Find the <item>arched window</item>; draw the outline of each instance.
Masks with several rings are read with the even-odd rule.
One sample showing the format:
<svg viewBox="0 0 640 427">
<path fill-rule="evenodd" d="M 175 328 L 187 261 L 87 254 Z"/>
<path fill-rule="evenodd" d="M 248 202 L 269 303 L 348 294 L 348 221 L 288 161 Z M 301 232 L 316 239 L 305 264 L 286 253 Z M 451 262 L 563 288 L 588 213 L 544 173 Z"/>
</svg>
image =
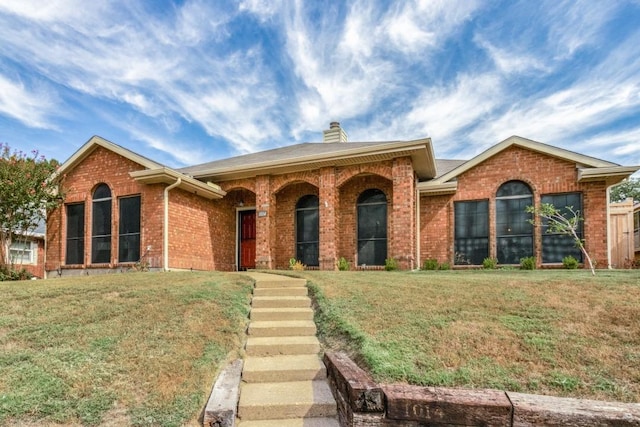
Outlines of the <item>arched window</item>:
<svg viewBox="0 0 640 427">
<path fill-rule="evenodd" d="M 384 265 L 387 257 L 387 200 L 385 195 L 381 190 L 375 189 L 369 189 L 361 193 L 357 201 L 357 221 L 358 265 Z"/>
<path fill-rule="evenodd" d="M 496 224 L 497 254 L 498 262 L 502 264 L 519 264 L 521 258 L 533 256 L 533 225 L 531 224 L 532 214 L 526 212 L 527 207 L 533 205 L 532 191 L 528 185 L 521 181 L 510 181 L 503 184 L 498 190 L 496 196 Z"/>
<path fill-rule="evenodd" d="M 319 266 L 319 200 L 317 195 L 307 195 L 300 198 L 296 205 L 296 259 L 308 266 Z"/>
<path fill-rule="evenodd" d="M 109 188 L 106 184 L 99 184 L 93 193 L 92 214 L 92 252 L 91 263 L 109 263 L 111 260 L 111 227 L 112 205 L 111 192 Z"/>
</svg>

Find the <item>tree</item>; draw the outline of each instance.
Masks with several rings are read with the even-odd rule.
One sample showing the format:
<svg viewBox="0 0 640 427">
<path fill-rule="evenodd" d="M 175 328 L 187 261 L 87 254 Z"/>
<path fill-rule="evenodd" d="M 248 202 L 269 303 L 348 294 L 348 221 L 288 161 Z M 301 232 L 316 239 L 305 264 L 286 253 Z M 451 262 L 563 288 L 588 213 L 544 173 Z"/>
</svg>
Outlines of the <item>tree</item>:
<svg viewBox="0 0 640 427">
<path fill-rule="evenodd" d="M 47 160 L 36 151 L 31 152 L 31 156 L 19 151 L 12 151 L 7 144 L 0 144 L 0 266 L 10 266 L 9 248 L 14 238 L 19 236 L 24 238 L 33 232 L 46 217 L 46 213 L 60 204 L 62 200 L 60 192 L 60 181 L 53 178 L 59 163 L 55 160 Z"/>
<path fill-rule="evenodd" d="M 528 206 L 526 212 L 531 213 L 547 221 L 547 233 L 557 233 L 567 235 L 573 239 L 575 244 L 581 251 L 587 261 L 593 275 L 595 275 L 595 269 L 591 259 L 585 248 L 584 241 L 578 235 L 579 223 L 584 220 L 580 215 L 579 211 L 570 206 L 565 207 L 566 211 L 564 214 L 552 204 L 548 203 L 542 203 L 539 208 Z M 534 219 L 530 222 L 535 225 Z"/>
<path fill-rule="evenodd" d="M 632 197 L 635 202 L 640 202 L 640 178 L 630 178 L 613 187 L 610 192 L 610 202 L 620 202 Z"/>
</svg>

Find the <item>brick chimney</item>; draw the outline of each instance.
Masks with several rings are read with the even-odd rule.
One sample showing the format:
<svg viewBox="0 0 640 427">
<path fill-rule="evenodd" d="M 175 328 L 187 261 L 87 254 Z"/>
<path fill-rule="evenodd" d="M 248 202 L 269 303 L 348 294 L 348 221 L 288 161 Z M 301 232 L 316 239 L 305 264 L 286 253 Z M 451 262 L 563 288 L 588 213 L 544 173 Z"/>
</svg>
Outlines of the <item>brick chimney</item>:
<svg viewBox="0 0 640 427">
<path fill-rule="evenodd" d="M 329 129 L 323 131 L 323 142 L 327 143 L 331 143 L 348 142 L 348 137 L 346 133 L 340 126 L 339 122 L 334 121 L 330 123 Z"/>
</svg>

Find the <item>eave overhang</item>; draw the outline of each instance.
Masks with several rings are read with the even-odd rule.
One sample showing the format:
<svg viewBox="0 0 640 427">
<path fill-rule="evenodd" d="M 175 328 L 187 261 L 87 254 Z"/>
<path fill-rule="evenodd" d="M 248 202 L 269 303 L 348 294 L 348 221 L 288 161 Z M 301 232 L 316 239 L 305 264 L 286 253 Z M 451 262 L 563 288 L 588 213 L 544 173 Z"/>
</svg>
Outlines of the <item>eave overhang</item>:
<svg viewBox="0 0 640 427">
<path fill-rule="evenodd" d="M 255 177 L 259 175 L 275 175 L 319 169 L 325 167 L 337 167 L 368 163 L 373 163 L 390 160 L 401 157 L 411 157 L 414 169 L 419 179 L 430 179 L 436 176 L 436 169 L 432 146 L 429 138 L 412 141 L 403 141 L 377 144 L 371 147 L 359 147 L 349 150 L 342 150 L 338 152 L 287 158 L 259 163 L 255 163 L 244 166 L 222 167 L 214 169 L 200 171 L 194 174 L 194 178 L 211 180 L 216 182 Z"/>
<path fill-rule="evenodd" d="M 138 182 L 145 184 L 165 184 L 170 185 L 176 183 L 179 177 L 181 181 L 178 188 L 201 197 L 211 200 L 220 199 L 226 195 L 226 192 L 221 189 L 218 185 L 211 183 L 206 183 L 193 178 L 166 167 L 143 170 L 131 172 L 128 174 Z"/>
<path fill-rule="evenodd" d="M 578 182 L 585 182 L 606 181 L 609 186 L 620 182 L 629 177 L 640 169 L 640 166 L 611 166 L 609 167 L 585 168 L 578 167 Z"/>
<path fill-rule="evenodd" d="M 443 183 L 433 182 L 426 181 L 428 182 L 419 182 L 416 187 L 421 195 L 426 195 L 430 196 L 454 194 L 457 190 L 458 186 L 456 181 L 447 182 Z"/>
</svg>

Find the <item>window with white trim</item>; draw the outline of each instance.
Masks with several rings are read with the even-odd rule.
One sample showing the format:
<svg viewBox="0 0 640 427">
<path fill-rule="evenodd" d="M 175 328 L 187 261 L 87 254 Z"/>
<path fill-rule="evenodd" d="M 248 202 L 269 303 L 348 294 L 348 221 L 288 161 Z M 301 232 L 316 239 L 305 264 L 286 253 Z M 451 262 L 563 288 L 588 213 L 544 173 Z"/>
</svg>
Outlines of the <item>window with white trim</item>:
<svg viewBox="0 0 640 427">
<path fill-rule="evenodd" d="M 30 241 L 13 241 L 10 246 L 9 254 L 11 263 L 15 265 L 37 264 L 37 243 Z"/>
</svg>

